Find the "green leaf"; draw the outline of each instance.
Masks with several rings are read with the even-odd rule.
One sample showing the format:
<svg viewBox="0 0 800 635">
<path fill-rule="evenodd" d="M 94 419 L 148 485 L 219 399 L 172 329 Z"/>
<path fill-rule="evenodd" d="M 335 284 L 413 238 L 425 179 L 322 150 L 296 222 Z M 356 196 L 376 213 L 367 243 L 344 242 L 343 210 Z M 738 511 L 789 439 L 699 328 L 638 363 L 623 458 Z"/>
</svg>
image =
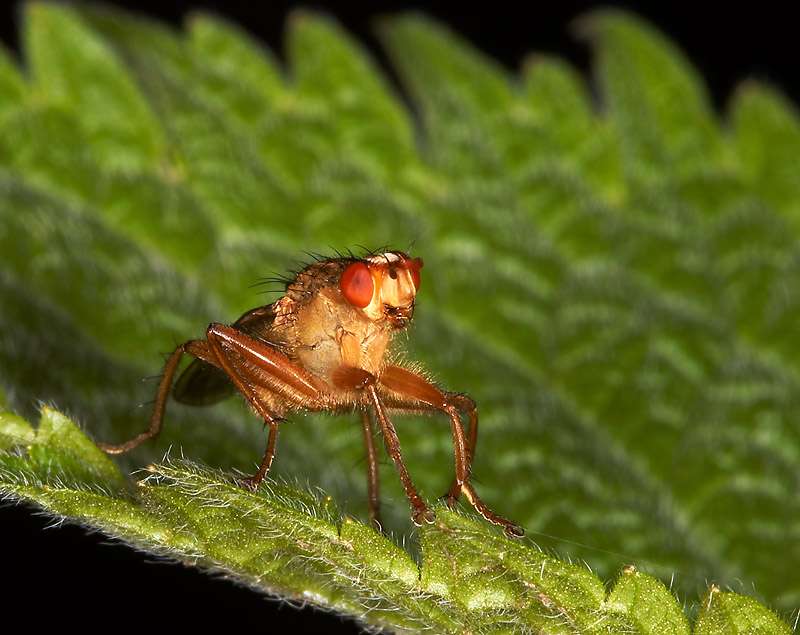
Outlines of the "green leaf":
<svg viewBox="0 0 800 635">
<path fill-rule="evenodd" d="M 151 360 L 151 354 L 141 350 L 138 338 L 161 337 L 161 350 L 170 348 L 177 334 L 203 323 L 195 321 L 198 308 L 206 304 L 195 281 L 169 268 L 164 261 L 153 257 L 133 240 L 97 218 L 94 212 L 84 207 L 74 207 L 62 198 L 43 192 L 41 188 L 10 176 L 0 179 L 0 217 L 4 230 L 0 237 L 4 271 L 26 280 L 30 288 L 58 305 L 80 324 L 90 325 L 92 339 L 110 351 L 128 359 Z M 124 306 L 147 307 L 147 311 L 124 312 L 117 309 Z M 67 122 L 59 122 L 61 131 L 66 132 Z"/>
<path fill-rule="evenodd" d="M 420 15 L 409 15 L 380 23 L 380 30 L 389 53 L 406 87 L 421 106 L 424 126 L 431 143 L 426 150 L 435 166 L 449 175 L 461 174 L 488 177 L 501 169 L 500 159 L 492 145 L 492 135 L 502 133 L 504 117 L 500 116 L 513 104 L 510 79 L 498 64 L 470 46 L 456 35 Z"/>
<path fill-rule="evenodd" d="M 309 14 L 296 13 L 289 28 L 288 54 L 298 98 L 307 108 L 334 126 L 329 130 L 330 142 L 328 149 L 319 154 L 335 154 L 338 160 L 355 163 L 372 177 L 390 179 L 397 172 L 396 167 L 414 161 L 413 132 L 410 119 L 398 103 L 386 80 L 366 56 L 365 51 L 356 46 L 343 32 L 328 21 Z"/>
<path fill-rule="evenodd" d="M 17 445 L 31 443 L 35 437 L 35 431 L 25 420 L 18 416 L 6 411 L 7 406 L 4 403 L 2 415 L 0 415 L 0 425 L 2 425 L 2 436 L 0 436 L 0 440 L 2 440 L 2 449 L 5 450 L 11 449 Z"/>
<path fill-rule="evenodd" d="M 683 635 L 690 633 L 688 621 L 677 602 L 660 582 L 648 575 L 637 571 L 632 567 L 627 567 L 622 573 L 606 602 L 609 608 L 630 617 L 642 633 Z"/>
<path fill-rule="evenodd" d="M 32 4 L 25 13 L 25 47 L 35 82 L 37 96 L 47 104 L 57 105 L 76 117 L 79 128 L 88 136 L 88 145 L 98 161 L 108 170 L 135 171 L 144 169 L 158 159 L 165 151 L 167 142 L 156 125 L 149 106 L 142 97 L 129 73 L 107 44 L 72 11 L 64 7 Z"/>
<path fill-rule="evenodd" d="M 569 177 L 571 183 L 577 183 L 576 172 L 591 180 L 591 186 L 605 199 L 613 201 L 623 194 L 618 190 L 620 178 L 619 148 L 607 123 L 598 120 L 593 111 L 591 96 L 585 81 L 576 71 L 559 59 L 538 55 L 529 58 L 524 68 L 522 91 L 524 117 L 519 116 L 516 135 L 508 134 L 513 140 L 515 136 L 520 162 L 530 170 L 541 173 L 540 181 Z M 557 210 L 544 209 L 536 218 L 558 224 L 559 230 L 567 233 L 573 229 L 562 226 Z M 558 163 L 553 165 L 552 158 L 558 158 Z M 520 134 L 520 129 L 528 134 Z"/>
<path fill-rule="evenodd" d="M 512 100 L 510 83 L 499 63 L 488 58 L 465 42 L 457 35 L 421 15 L 417 14 L 390 19 L 381 24 L 381 33 L 402 73 L 403 79 L 415 92 L 417 98 L 425 97 L 428 107 L 442 106 L 447 102 L 467 113 L 477 116 L 486 115 L 509 106 Z"/>
<path fill-rule="evenodd" d="M 609 115 L 620 135 L 625 163 L 633 180 L 654 178 L 656 184 L 662 180 L 665 167 L 678 177 L 704 170 L 721 160 L 722 144 L 705 86 L 695 70 L 674 45 L 653 29 L 623 13 L 608 10 L 598 12 L 581 20 L 580 31 L 593 40 L 597 55 L 598 72 L 604 99 L 609 107 Z"/>
<path fill-rule="evenodd" d="M 207 89 L 206 98 L 219 104 L 220 109 L 228 110 L 246 126 L 258 125 L 265 113 L 278 106 L 287 94 L 278 60 L 273 58 L 269 51 L 250 39 L 244 30 L 218 18 L 199 13 L 191 16 L 188 22 L 190 44 L 199 66 L 211 70 L 203 87 Z"/>
<path fill-rule="evenodd" d="M 582 22 L 593 46 L 600 104 L 593 103 L 587 80 L 558 58 L 530 56 L 518 78 L 442 25 L 418 14 L 382 19 L 378 32 L 412 108 L 399 98 L 386 74 L 340 26 L 314 13 L 296 12 L 286 26 L 287 55 L 284 61 L 223 20 L 195 13 L 184 33 L 106 6 L 33 3 L 25 6 L 23 73 L 14 59 L 0 51 L 0 373 L 8 413 L 0 415 L 0 486 L 4 493 L 90 525 L 153 552 L 194 562 L 273 593 L 299 595 L 385 629 L 448 632 L 686 632 L 708 583 L 717 584 L 700 607 L 695 632 L 787 631 L 762 602 L 788 615 L 800 602 L 800 502 L 795 491 L 800 471 L 800 350 L 796 164 L 800 153 L 796 108 L 777 91 L 748 83 L 732 99 L 730 128 L 712 112 L 702 79 L 676 47 L 649 25 L 623 12 L 596 12 Z M 354 416 L 295 415 L 283 428 L 271 480 L 256 493 L 238 490 L 229 471 L 251 472 L 264 443 L 258 418 L 234 403 L 198 411 L 169 402 L 161 438 L 110 462 L 69 419 L 48 408 L 34 431 L 37 404 L 48 403 L 70 413 L 94 439 L 118 443 L 145 429 L 156 382 L 164 352 L 279 296 L 259 297 L 251 285 L 294 268 L 302 253 L 387 245 L 402 250 L 411 242 L 425 261 L 418 310 L 403 353 L 449 390 L 466 392 L 480 405 L 481 431 L 473 468 L 474 485 L 489 506 L 523 525 L 548 554 L 505 538 L 465 508 L 464 515 L 435 507 L 439 519 L 402 548 L 365 526 L 362 434 Z M 396 417 L 406 465 L 426 500 L 435 501 L 453 478 L 453 445 L 445 417 Z M 382 465 L 383 524 L 397 536 L 413 531 L 403 491 L 389 461 Z M 135 483 L 122 476 L 161 458 L 174 445 L 188 460 L 161 462 Z M 330 491 L 331 497 L 276 483 L 299 479 Z"/>
<path fill-rule="evenodd" d="M 585 568 L 560 561 L 449 510 L 437 509 L 438 521 L 421 529 L 421 568 L 402 549 L 372 529 L 352 519 L 340 517 L 330 499 L 266 481 L 257 492 L 242 490 L 227 476 L 182 460 L 150 466 L 132 495 L 119 488 L 123 480 L 109 459 L 83 436 L 69 418 L 46 408 L 36 434 L 18 418 L 4 413 L 0 419 L 0 437 L 26 443 L 0 454 L 0 481 L 4 492 L 36 502 L 56 514 L 74 517 L 150 551 L 225 572 L 251 586 L 282 595 L 313 597 L 317 604 L 345 611 L 376 627 L 458 633 L 467 624 L 481 632 L 507 628 L 535 628 L 542 633 L 579 632 L 688 632 L 688 626 L 674 598 L 654 579 L 628 568 L 608 598 L 600 580 Z M 765 632 L 783 632 L 785 626 L 755 601 L 732 593 L 707 607 L 702 624 L 721 619 L 761 625 Z M 746 614 L 737 613 L 737 602 Z"/>
<path fill-rule="evenodd" d="M 796 176 L 800 161 L 798 150 L 800 146 L 800 120 L 796 107 L 775 89 L 767 86 L 761 86 L 751 82 L 744 85 L 737 91 L 731 107 L 736 139 L 736 149 L 743 176 L 755 192 L 789 220 L 796 238 L 800 229 L 800 208 L 798 204 L 799 185 Z"/>
<path fill-rule="evenodd" d="M 4 47 L 0 45 L 0 120 L 6 116 L 24 103 L 25 93 L 25 85 L 20 72 L 16 66 L 10 55 Z"/>
<path fill-rule="evenodd" d="M 36 432 L 21 419 L 9 413 L 2 413 L 2 429 L 3 449 L 12 453 L 1 455 L 0 465 L 10 470 L 3 474 L 13 489 L 18 486 L 27 491 L 72 485 L 75 490 L 90 488 L 116 492 L 126 489 L 125 481 L 111 460 L 84 436 L 76 425 L 62 414 L 45 406 Z M 24 445 L 29 461 L 21 463 L 13 450 Z"/>
<path fill-rule="evenodd" d="M 705 635 L 709 633 L 723 633 L 727 635 L 774 633 L 791 633 L 790 628 L 762 605 L 750 598 L 733 593 L 723 592 L 717 587 L 712 587 L 704 600 L 704 607 L 700 614 L 695 629 L 695 635 Z"/>
</svg>

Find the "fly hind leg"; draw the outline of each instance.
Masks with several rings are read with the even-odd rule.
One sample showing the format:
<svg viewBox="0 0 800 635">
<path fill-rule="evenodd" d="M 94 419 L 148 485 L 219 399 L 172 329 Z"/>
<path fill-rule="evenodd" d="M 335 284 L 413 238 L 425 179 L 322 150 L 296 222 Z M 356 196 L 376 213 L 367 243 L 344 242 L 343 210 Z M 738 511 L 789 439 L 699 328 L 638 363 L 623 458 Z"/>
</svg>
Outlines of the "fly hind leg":
<svg viewBox="0 0 800 635">
<path fill-rule="evenodd" d="M 148 430 L 123 443 L 115 444 L 97 443 L 98 447 L 109 454 L 119 454 L 132 450 L 144 442 L 158 436 L 162 428 L 165 409 L 173 377 L 184 354 L 187 353 L 210 363 L 214 363 L 213 358 L 207 347 L 207 343 L 201 340 L 191 340 L 180 345 L 174 350 L 168 360 L 157 391 L 153 412 Z"/>
<path fill-rule="evenodd" d="M 249 337 L 234 328 L 219 324 L 211 324 L 207 330 L 207 345 L 215 359 L 213 363 L 224 371 L 242 394 L 270 428 L 265 453 L 258 471 L 254 475 L 238 480 L 241 486 L 248 489 L 255 489 L 268 473 L 274 458 L 279 422 L 283 420 L 265 403 L 262 393 L 275 395 L 290 407 L 301 407 L 315 411 L 322 407 L 320 393 L 314 378 L 284 355 L 269 345 Z"/>
<path fill-rule="evenodd" d="M 111 454 L 126 452 L 157 436 L 162 428 L 166 405 L 174 375 L 184 354 L 189 354 L 222 370 L 270 428 L 266 450 L 259 469 L 254 475 L 240 480 L 240 485 L 247 488 L 255 488 L 263 479 L 271 467 L 274 456 L 280 416 L 269 407 L 261 395 L 272 395 L 289 408 L 324 409 L 325 405 L 321 396 L 322 381 L 309 374 L 274 348 L 263 342 L 252 338 L 232 327 L 219 324 L 211 324 L 206 331 L 206 340 L 192 340 L 178 346 L 169 358 L 158 388 L 153 412 L 148 430 L 121 444 L 98 444 L 100 448 Z"/>
</svg>

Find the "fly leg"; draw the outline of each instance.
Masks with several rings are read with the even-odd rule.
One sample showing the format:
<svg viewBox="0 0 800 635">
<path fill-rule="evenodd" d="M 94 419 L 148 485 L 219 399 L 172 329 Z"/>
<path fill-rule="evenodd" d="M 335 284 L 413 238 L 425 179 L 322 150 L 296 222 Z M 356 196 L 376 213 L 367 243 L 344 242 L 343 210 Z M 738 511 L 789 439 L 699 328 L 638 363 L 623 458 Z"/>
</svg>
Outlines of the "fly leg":
<svg viewBox="0 0 800 635">
<path fill-rule="evenodd" d="M 362 407 L 360 411 L 361 420 L 366 450 L 367 460 L 368 490 L 368 509 L 373 527 L 377 531 L 382 531 L 382 527 L 380 519 L 380 504 L 379 483 L 378 460 L 371 418 L 367 409 Z"/>
<path fill-rule="evenodd" d="M 260 468 L 253 476 L 241 479 L 240 483 L 243 487 L 254 488 L 261 482 L 269 470 L 273 461 L 280 417 L 270 409 L 259 395 L 259 391 L 278 395 L 290 404 L 316 411 L 323 407 L 319 381 L 271 346 L 249 337 L 234 328 L 218 324 L 211 324 L 206 331 L 207 340 L 192 340 L 178 346 L 169 358 L 159 386 L 149 429 L 126 442 L 117 445 L 98 444 L 100 448 L 111 454 L 127 452 L 160 433 L 171 383 L 183 354 L 189 354 L 222 369 L 270 428 L 266 449 Z"/>
<path fill-rule="evenodd" d="M 151 417 L 150 426 L 148 430 L 123 443 L 117 444 L 97 443 L 98 447 L 109 454 L 118 454 L 130 451 L 146 441 L 157 437 L 162 428 L 165 409 L 172 381 L 182 356 L 187 353 L 210 363 L 215 363 L 213 357 L 207 349 L 207 343 L 201 340 L 192 340 L 179 345 L 173 352 L 168 360 L 158 388 L 153 412 Z"/>
<path fill-rule="evenodd" d="M 215 358 L 214 364 L 223 370 L 238 389 L 270 428 L 266 450 L 258 471 L 254 475 L 238 480 L 243 488 L 255 489 L 267 474 L 274 459 L 279 423 L 282 419 L 268 407 L 259 395 L 258 387 L 278 394 L 309 409 L 318 409 L 320 394 L 311 376 L 275 349 L 238 331 L 231 327 L 219 324 L 210 324 L 206 333 L 208 347 Z"/>
<path fill-rule="evenodd" d="M 382 386 L 392 391 L 393 395 L 387 396 L 388 406 L 410 410 L 437 410 L 445 412 L 450 419 L 454 442 L 456 479 L 447 496 L 454 504 L 460 494 L 464 494 L 473 507 L 487 520 L 502 527 L 506 535 L 516 537 L 523 535 L 523 530 L 516 524 L 495 513 L 483 503 L 470 483 L 470 472 L 477 436 L 477 411 L 473 403 L 465 397 L 442 391 L 420 375 L 399 366 L 386 366 L 383 371 L 380 379 Z M 469 433 L 465 434 L 459 415 L 459 410 L 465 410 L 470 413 Z"/>
<path fill-rule="evenodd" d="M 209 345 L 215 356 L 217 361 L 216 365 L 224 371 L 238 389 L 269 427 L 267 446 L 260 466 L 255 475 L 238 479 L 239 485 L 246 489 L 256 489 L 269 470 L 273 461 L 275 453 L 275 446 L 278 434 L 278 423 L 280 418 L 265 405 L 251 385 L 246 376 L 246 371 L 241 372 L 234 361 L 235 357 L 219 344 L 213 334 L 207 334 Z"/>
<path fill-rule="evenodd" d="M 473 400 L 461 394 L 448 392 L 443 392 L 446 400 L 454 406 L 460 412 L 468 413 L 469 419 L 469 423 L 466 440 L 467 449 L 467 473 L 471 474 L 471 465 L 474 457 L 477 439 L 478 425 L 478 419 L 477 406 Z M 455 479 L 449 491 L 444 496 L 447 505 L 452 509 L 458 500 L 462 491 L 457 479 Z"/>
<path fill-rule="evenodd" d="M 386 408 L 378 392 L 376 378 L 369 372 L 353 367 L 342 367 L 335 372 L 334 381 L 339 387 L 354 389 L 359 389 L 364 391 L 374 409 L 388 451 L 394 463 L 404 489 L 414 509 L 411 518 L 415 525 L 420 525 L 424 522 L 432 523 L 435 519 L 435 515 L 427 506 L 419 494 L 412 481 L 402 458 L 400 443 L 395 429 L 387 413 Z"/>
</svg>

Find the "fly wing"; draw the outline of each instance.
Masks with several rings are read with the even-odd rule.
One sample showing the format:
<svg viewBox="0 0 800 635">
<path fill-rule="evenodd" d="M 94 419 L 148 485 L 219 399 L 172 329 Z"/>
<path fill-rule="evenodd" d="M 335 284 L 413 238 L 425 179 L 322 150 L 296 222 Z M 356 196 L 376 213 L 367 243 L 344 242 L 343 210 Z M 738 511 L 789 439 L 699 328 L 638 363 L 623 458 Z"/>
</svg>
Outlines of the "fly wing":
<svg viewBox="0 0 800 635">
<path fill-rule="evenodd" d="M 224 371 L 203 360 L 195 359 L 182 373 L 173 388 L 173 396 L 175 400 L 186 405 L 199 406 L 211 405 L 236 394 L 237 390 Z"/>
<path fill-rule="evenodd" d="M 235 386 L 224 371 L 210 363 L 196 358 L 182 373 L 175 384 L 173 390 L 173 396 L 175 400 L 186 405 L 201 406 L 211 405 L 236 394 L 237 390 Z M 266 339 L 275 317 L 274 305 L 270 305 L 249 311 L 240 317 L 232 326 L 244 334 L 261 339 Z"/>
</svg>

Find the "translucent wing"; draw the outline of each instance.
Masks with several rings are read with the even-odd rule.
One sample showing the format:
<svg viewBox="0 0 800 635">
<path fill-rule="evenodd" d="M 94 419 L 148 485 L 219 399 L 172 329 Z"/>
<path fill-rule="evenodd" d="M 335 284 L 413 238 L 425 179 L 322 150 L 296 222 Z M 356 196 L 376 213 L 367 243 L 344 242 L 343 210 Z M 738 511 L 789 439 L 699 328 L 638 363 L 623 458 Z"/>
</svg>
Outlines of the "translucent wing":
<svg viewBox="0 0 800 635">
<path fill-rule="evenodd" d="M 198 406 L 210 405 L 232 396 L 237 392 L 235 387 L 224 371 L 202 360 L 195 359 L 180 376 L 173 389 L 173 396 L 177 402 L 189 405 Z"/>
</svg>

